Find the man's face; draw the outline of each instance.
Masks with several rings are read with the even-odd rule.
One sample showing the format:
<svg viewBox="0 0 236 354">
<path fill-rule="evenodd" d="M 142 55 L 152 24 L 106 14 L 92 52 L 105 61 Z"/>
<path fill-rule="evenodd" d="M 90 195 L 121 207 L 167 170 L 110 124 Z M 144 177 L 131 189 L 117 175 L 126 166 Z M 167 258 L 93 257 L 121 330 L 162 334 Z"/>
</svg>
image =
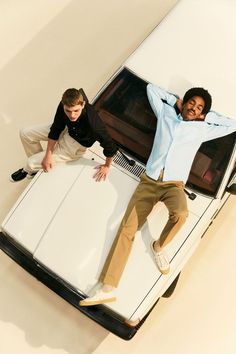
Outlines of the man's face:
<svg viewBox="0 0 236 354">
<path fill-rule="evenodd" d="M 71 106 L 63 105 L 64 111 L 67 116 L 70 120 L 70 121 L 75 122 L 80 116 L 85 105 L 85 102 L 82 102 L 73 106 Z"/>
<path fill-rule="evenodd" d="M 205 103 L 202 97 L 198 96 L 194 96 L 186 102 L 183 106 L 181 114 L 183 118 L 183 120 L 187 121 L 198 120 L 204 120 L 205 116 L 202 112 L 205 106 Z"/>
</svg>

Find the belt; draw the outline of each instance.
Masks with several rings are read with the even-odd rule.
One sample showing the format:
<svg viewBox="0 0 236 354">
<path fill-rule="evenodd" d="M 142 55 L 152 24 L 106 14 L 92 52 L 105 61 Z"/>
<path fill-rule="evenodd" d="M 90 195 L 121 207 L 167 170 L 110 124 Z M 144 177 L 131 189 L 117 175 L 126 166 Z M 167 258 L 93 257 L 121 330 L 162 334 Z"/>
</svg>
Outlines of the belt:
<svg viewBox="0 0 236 354">
<path fill-rule="evenodd" d="M 164 180 L 163 179 L 164 171 L 164 169 L 161 169 L 159 176 L 157 180 L 160 181 Z"/>
</svg>

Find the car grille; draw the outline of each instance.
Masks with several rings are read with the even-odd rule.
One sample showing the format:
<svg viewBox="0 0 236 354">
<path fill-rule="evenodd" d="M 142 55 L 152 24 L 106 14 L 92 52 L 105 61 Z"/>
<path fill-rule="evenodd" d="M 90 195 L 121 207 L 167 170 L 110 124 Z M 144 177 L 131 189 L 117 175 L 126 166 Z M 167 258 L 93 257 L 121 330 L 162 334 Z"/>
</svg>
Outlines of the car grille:
<svg viewBox="0 0 236 354">
<path fill-rule="evenodd" d="M 140 176 L 144 171 L 145 173 L 145 168 L 141 165 L 136 162 L 134 166 L 129 165 L 128 161 L 125 160 L 124 156 L 118 151 L 114 158 L 113 159 L 114 162 L 123 168 L 131 173 L 135 176 L 140 177 Z"/>
</svg>

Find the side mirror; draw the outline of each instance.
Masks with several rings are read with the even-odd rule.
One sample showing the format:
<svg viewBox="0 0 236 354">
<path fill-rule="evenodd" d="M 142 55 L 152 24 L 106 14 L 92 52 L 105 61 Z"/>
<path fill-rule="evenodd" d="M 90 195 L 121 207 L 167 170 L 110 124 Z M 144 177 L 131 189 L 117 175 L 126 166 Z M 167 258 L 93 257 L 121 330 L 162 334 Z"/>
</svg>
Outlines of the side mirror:
<svg viewBox="0 0 236 354">
<path fill-rule="evenodd" d="M 232 184 L 226 188 L 226 191 L 231 194 L 234 195 L 236 195 L 236 183 L 234 183 Z"/>
</svg>

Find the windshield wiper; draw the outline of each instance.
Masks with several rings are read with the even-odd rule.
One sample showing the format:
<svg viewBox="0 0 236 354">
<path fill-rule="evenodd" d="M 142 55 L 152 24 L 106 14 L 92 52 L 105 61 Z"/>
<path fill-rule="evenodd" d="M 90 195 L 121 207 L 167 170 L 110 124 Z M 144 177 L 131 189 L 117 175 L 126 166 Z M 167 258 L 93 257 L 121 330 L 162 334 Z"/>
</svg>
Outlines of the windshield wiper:
<svg viewBox="0 0 236 354">
<path fill-rule="evenodd" d="M 184 188 L 184 192 L 188 195 L 189 199 L 193 200 L 197 197 L 195 193 L 191 193 L 189 192 L 185 189 Z"/>
<path fill-rule="evenodd" d="M 120 149 L 118 150 L 119 152 L 122 156 L 128 163 L 130 166 L 134 166 L 135 165 L 135 161 L 131 159 L 129 159 Z"/>
</svg>

